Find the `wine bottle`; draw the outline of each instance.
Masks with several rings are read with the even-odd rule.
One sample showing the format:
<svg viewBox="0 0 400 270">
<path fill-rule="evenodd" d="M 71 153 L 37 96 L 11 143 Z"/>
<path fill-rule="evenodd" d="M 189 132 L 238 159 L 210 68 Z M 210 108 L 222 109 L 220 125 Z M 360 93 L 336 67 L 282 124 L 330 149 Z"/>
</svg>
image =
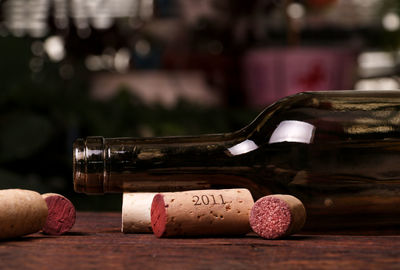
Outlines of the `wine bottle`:
<svg viewBox="0 0 400 270">
<path fill-rule="evenodd" d="M 400 221 L 400 91 L 329 91 L 325 92 L 306 92 L 285 98 L 269 106 L 249 125 L 235 132 L 223 134 L 179 137 L 144 138 L 115 138 L 89 137 L 75 140 L 73 147 L 74 188 L 76 192 L 93 193 L 139 191 L 165 191 L 237 187 L 247 187 L 256 199 L 262 196 L 276 193 L 291 194 L 301 199 L 306 206 L 308 217 L 306 228 L 341 228 L 357 226 L 361 227 L 392 226 L 399 229 Z"/>
</svg>

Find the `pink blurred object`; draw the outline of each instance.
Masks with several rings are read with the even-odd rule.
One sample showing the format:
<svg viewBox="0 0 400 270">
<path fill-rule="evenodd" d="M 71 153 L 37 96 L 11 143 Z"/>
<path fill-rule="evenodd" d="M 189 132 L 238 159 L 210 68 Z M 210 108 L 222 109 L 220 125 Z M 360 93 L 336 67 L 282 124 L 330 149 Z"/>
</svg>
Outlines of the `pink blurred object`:
<svg viewBox="0 0 400 270">
<path fill-rule="evenodd" d="M 337 90 L 352 89 L 354 84 L 356 72 L 356 54 L 353 50 L 337 48 L 288 48 L 286 49 L 262 49 L 249 51 L 244 57 L 244 82 L 248 104 L 255 107 L 268 105 L 283 97 L 304 91 Z"/>
</svg>

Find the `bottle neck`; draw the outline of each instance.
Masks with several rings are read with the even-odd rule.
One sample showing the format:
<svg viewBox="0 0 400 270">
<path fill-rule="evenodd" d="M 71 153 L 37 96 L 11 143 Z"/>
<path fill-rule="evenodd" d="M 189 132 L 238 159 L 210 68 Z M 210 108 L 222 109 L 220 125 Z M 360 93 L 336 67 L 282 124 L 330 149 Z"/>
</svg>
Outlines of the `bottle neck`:
<svg viewBox="0 0 400 270">
<path fill-rule="evenodd" d="M 132 191 L 158 191 L 198 189 L 202 188 L 234 186 L 252 188 L 257 191 L 259 187 L 249 180 L 249 175 L 257 173 L 262 176 L 256 163 L 265 159 L 265 155 L 257 159 L 252 155 L 246 154 L 260 147 L 266 139 L 262 131 L 271 115 L 283 105 L 281 101 L 265 110 L 248 126 L 238 131 L 224 134 L 183 137 L 141 138 L 118 138 L 88 137 L 84 139 L 78 139 L 74 142 L 73 149 L 74 188 L 76 192 L 88 193 L 98 193 Z"/>
<path fill-rule="evenodd" d="M 246 145 L 246 138 L 244 130 L 234 133 L 188 137 L 140 138 L 116 138 L 106 139 L 102 137 L 89 137 L 85 139 L 78 139 L 74 142 L 73 151 L 74 189 L 78 192 L 98 194 L 109 192 L 136 191 L 167 191 L 210 188 L 232 186 L 233 182 L 236 186 L 249 186 L 253 185 L 247 176 L 252 167 L 249 161 L 242 159 L 237 155 L 237 151 L 243 151 L 243 147 L 252 148 L 251 142 Z M 231 170 L 234 165 L 236 170 Z"/>
</svg>

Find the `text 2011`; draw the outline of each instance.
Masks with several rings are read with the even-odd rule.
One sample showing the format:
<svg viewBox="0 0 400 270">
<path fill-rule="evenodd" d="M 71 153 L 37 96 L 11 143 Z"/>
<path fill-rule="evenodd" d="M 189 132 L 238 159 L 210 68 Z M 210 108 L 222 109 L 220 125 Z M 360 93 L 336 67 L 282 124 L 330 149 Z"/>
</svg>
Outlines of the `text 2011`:
<svg viewBox="0 0 400 270">
<path fill-rule="evenodd" d="M 227 203 L 224 199 L 222 195 L 223 194 L 220 194 L 216 196 L 212 195 L 203 195 L 199 196 L 195 195 L 192 197 L 195 206 L 202 205 L 216 205 L 221 204 L 223 205 Z"/>
</svg>

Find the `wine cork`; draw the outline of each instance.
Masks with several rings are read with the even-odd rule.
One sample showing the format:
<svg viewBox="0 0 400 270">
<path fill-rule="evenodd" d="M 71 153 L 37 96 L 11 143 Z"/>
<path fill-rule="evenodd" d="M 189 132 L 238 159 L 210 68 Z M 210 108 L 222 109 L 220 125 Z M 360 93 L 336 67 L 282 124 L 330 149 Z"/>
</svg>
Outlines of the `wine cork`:
<svg viewBox="0 0 400 270">
<path fill-rule="evenodd" d="M 158 194 L 154 197 L 151 209 L 151 223 L 154 234 L 158 237 L 181 236 L 210 235 L 242 235 L 251 231 L 249 224 L 249 214 L 254 201 L 250 193 L 247 189 L 225 189 L 221 190 L 199 190 L 162 194 Z"/>
<path fill-rule="evenodd" d="M 7 189 L 5 190 L 0 190 L 0 239 L 11 238 L 21 236 L 40 231 L 44 224 L 45 224 L 48 213 L 46 202 L 39 193 L 30 190 L 12 189 Z"/>
<path fill-rule="evenodd" d="M 51 235 L 59 235 L 63 234 L 67 232 L 72 228 L 75 223 L 76 217 L 76 211 L 74 206 L 68 199 L 63 196 L 59 194 L 51 193 L 47 193 L 42 195 L 47 205 L 48 209 L 48 215 L 45 223 L 42 228 L 43 233 Z"/>
<path fill-rule="evenodd" d="M 154 197 L 157 193 L 123 193 L 122 216 L 122 226 L 121 231 L 124 233 L 152 233 L 151 222 L 151 216 L 150 214 L 152 202 Z"/>
<path fill-rule="evenodd" d="M 306 214 L 305 207 L 299 199 L 290 195 L 283 195 L 277 194 L 263 197 L 256 201 L 250 213 L 250 224 L 252 229 L 260 236 L 267 239 L 275 239 L 284 237 L 297 232 L 301 230 L 306 220 Z"/>
</svg>

